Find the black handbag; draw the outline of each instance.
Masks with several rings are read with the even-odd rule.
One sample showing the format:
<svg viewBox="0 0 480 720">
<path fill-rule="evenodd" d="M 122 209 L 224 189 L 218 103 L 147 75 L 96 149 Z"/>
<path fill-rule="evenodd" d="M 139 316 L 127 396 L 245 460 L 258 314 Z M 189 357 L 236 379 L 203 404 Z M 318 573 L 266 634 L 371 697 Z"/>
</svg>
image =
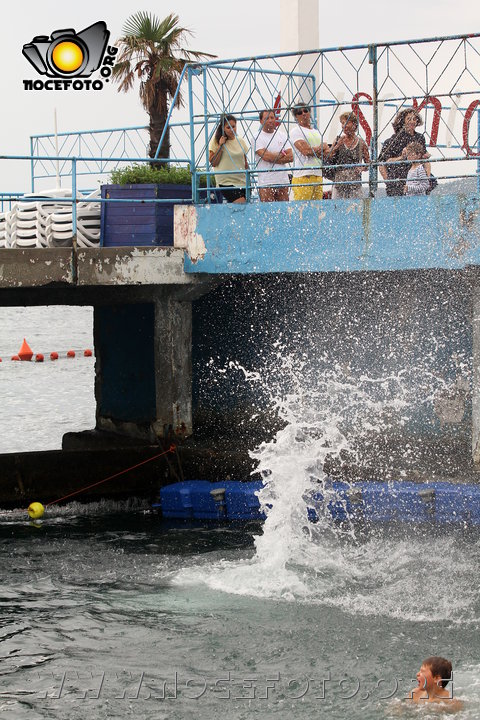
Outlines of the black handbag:
<svg viewBox="0 0 480 720">
<path fill-rule="evenodd" d="M 331 181 L 335 181 L 335 175 L 337 168 L 332 166 L 337 165 L 336 158 L 336 152 L 332 154 L 330 149 L 330 153 L 324 158 L 322 168 L 322 173 L 323 177 Z M 331 147 L 336 143 L 340 136 L 337 137 Z"/>
<path fill-rule="evenodd" d="M 431 193 L 437 186 L 438 185 L 438 181 L 436 177 L 434 175 L 430 175 L 429 178 L 429 188 L 426 193 L 427 195 Z"/>
<path fill-rule="evenodd" d="M 322 169 L 322 173 L 323 177 L 333 182 L 335 179 L 336 168 L 332 166 L 336 164 L 331 161 L 333 160 L 325 159 L 323 163 Z"/>
</svg>

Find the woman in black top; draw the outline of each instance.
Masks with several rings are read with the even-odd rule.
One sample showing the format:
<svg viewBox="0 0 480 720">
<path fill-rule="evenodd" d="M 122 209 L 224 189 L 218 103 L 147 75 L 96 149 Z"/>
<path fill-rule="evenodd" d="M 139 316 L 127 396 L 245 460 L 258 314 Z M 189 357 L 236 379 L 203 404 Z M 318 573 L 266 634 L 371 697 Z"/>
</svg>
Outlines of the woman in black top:
<svg viewBox="0 0 480 720">
<path fill-rule="evenodd" d="M 423 159 L 431 156 L 426 151 L 425 136 L 416 132 L 415 128 L 422 124 L 422 119 L 415 109 L 406 109 L 399 112 L 393 122 L 394 135 L 385 142 L 378 159 L 383 164 L 379 166 L 380 174 L 386 182 L 386 191 L 388 196 L 400 196 L 404 194 L 405 183 L 410 164 L 406 159 L 405 150 L 406 146 L 412 142 L 418 142 L 424 150 Z M 428 176 L 431 176 L 430 163 L 426 163 L 425 168 Z M 389 163 L 399 162 L 395 165 Z"/>
</svg>

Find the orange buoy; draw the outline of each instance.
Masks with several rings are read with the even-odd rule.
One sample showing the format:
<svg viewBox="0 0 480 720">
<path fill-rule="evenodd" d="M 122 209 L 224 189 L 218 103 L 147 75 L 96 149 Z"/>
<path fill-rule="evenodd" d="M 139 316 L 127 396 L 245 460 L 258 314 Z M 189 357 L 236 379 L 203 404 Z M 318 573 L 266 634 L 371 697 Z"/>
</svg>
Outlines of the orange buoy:
<svg viewBox="0 0 480 720">
<path fill-rule="evenodd" d="M 18 356 L 20 360 L 25 361 L 31 361 L 31 360 L 33 356 L 33 352 L 27 342 L 25 338 L 24 339 L 22 345 L 18 353 Z"/>
<path fill-rule="evenodd" d="M 12 361 L 19 361 L 20 359 L 18 355 L 13 355 L 11 358 Z"/>
<path fill-rule="evenodd" d="M 35 356 L 35 361 L 38 362 L 43 362 L 44 360 L 44 355 L 40 353 L 37 353 Z"/>
<path fill-rule="evenodd" d="M 71 350 L 68 350 L 67 353 L 67 357 L 70 358 L 74 358 L 75 356 L 75 351 Z"/>
<path fill-rule="evenodd" d="M 84 352 L 84 356 L 87 357 L 92 357 L 92 350 L 90 349 L 85 349 Z"/>
<path fill-rule="evenodd" d="M 58 360 L 58 356 L 59 357 L 57 352 L 51 352 L 50 354 L 50 358 L 52 361 L 57 360 Z"/>
</svg>

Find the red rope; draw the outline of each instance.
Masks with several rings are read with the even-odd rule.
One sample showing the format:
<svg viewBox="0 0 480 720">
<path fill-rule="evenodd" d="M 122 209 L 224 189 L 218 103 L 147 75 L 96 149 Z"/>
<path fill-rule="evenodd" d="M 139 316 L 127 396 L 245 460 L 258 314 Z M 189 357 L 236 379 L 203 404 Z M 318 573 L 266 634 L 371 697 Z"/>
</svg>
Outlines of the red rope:
<svg viewBox="0 0 480 720">
<path fill-rule="evenodd" d="M 175 451 L 175 445 L 171 445 L 168 450 L 153 456 L 137 464 L 97 482 L 66 495 L 56 500 L 49 502 L 44 506 L 47 507 L 54 504 L 90 489 L 126 473 L 134 469 L 152 461 L 162 456 Z"/>
</svg>

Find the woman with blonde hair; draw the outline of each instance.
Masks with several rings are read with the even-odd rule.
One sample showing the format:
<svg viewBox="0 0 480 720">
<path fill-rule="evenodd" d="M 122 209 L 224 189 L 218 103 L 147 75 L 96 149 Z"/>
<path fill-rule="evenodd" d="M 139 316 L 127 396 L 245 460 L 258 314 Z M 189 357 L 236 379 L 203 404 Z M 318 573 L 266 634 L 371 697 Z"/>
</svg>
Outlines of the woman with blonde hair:
<svg viewBox="0 0 480 720">
<path fill-rule="evenodd" d="M 354 112 L 346 112 L 339 116 L 342 127 L 342 133 L 335 141 L 328 156 L 328 164 L 341 166 L 345 165 L 350 167 L 336 167 L 334 175 L 334 184 L 332 192 L 332 199 L 351 198 L 362 198 L 363 194 L 361 178 L 362 173 L 368 169 L 367 165 L 370 161 L 368 148 L 364 140 L 357 135 L 358 125 L 358 120 Z"/>
</svg>

